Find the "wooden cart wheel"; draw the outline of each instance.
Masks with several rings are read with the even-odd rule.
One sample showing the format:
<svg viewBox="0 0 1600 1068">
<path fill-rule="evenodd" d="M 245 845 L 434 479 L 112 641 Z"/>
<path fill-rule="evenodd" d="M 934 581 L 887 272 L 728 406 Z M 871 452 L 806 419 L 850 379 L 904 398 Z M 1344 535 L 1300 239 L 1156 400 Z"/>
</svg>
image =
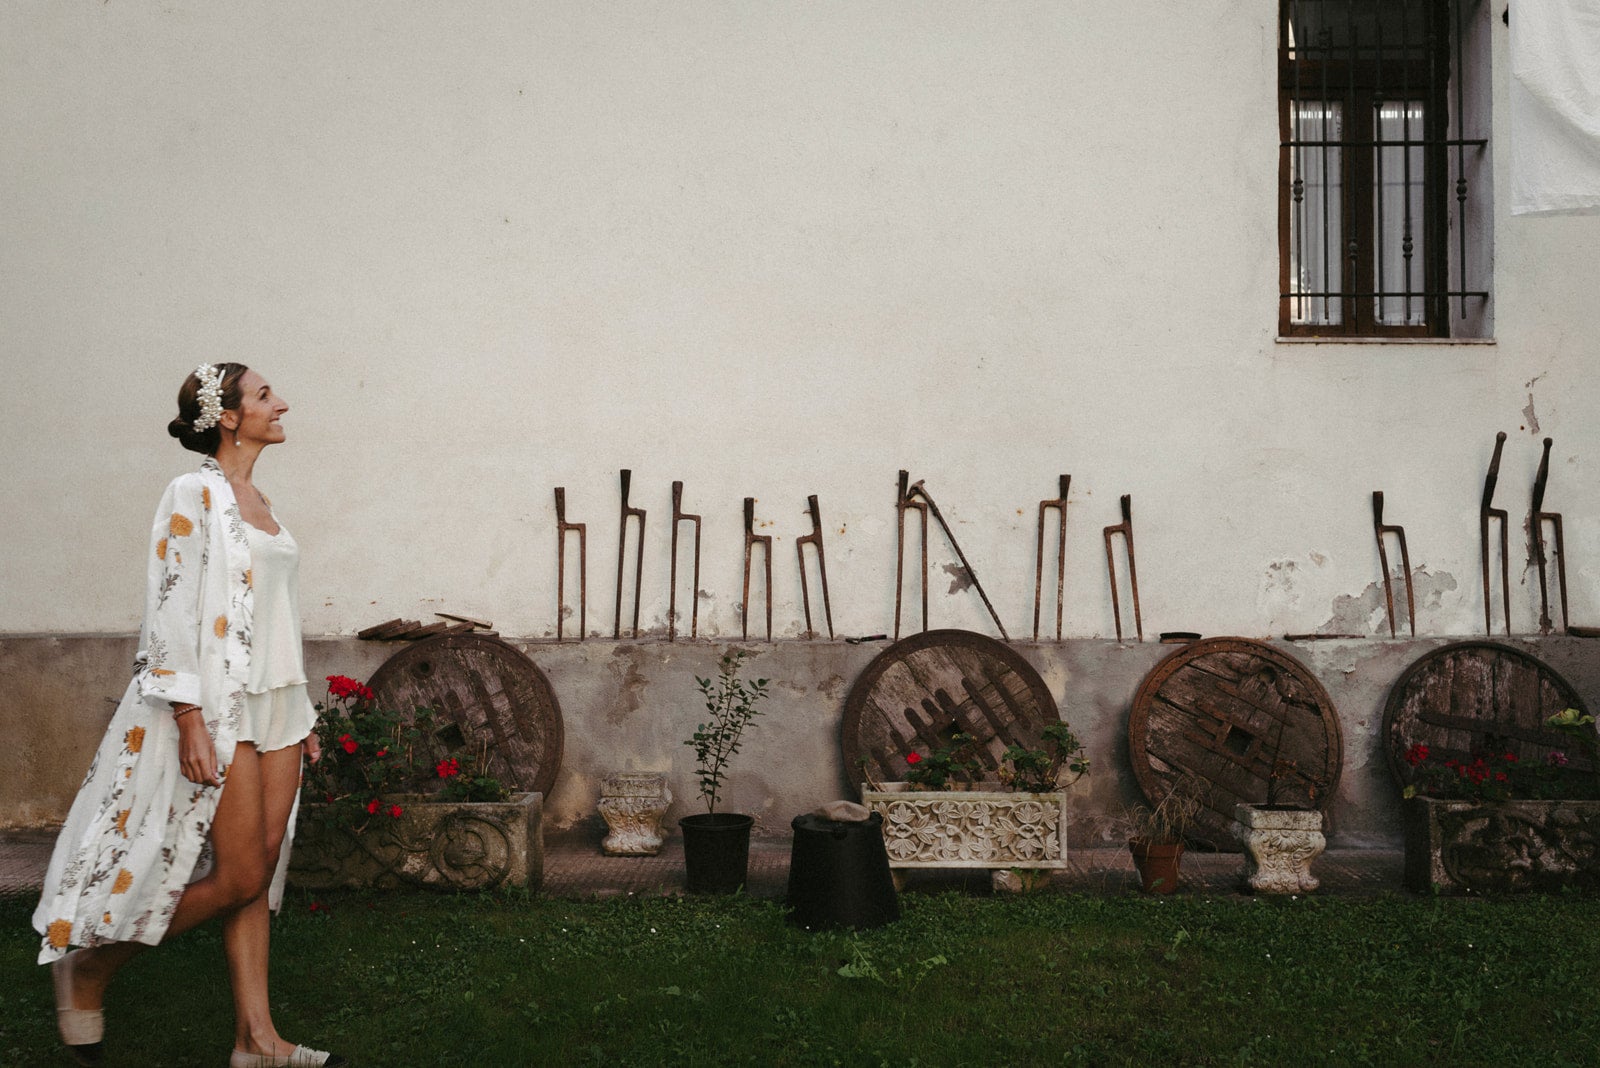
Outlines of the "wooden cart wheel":
<svg viewBox="0 0 1600 1068">
<path fill-rule="evenodd" d="M 1591 759 L 1565 735 L 1544 726 L 1545 719 L 1570 707 L 1588 712 L 1579 694 L 1562 676 L 1532 655 L 1504 644 L 1479 640 L 1451 644 L 1424 655 L 1407 668 L 1391 689 L 1385 708 L 1383 735 L 1388 762 L 1397 782 L 1406 783 L 1402 755 L 1411 744 L 1426 744 L 1433 760 L 1466 760 L 1492 738 L 1497 749 L 1516 753 L 1521 761 L 1543 761 L 1551 751 L 1566 753 L 1571 767 L 1591 769 Z"/>
<path fill-rule="evenodd" d="M 923 632 L 888 647 L 868 665 L 848 695 L 841 733 L 841 746 L 847 774 L 858 784 L 866 777 L 881 781 L 903 780 L 908 767 L 904 757 L 914 749 L 934 749 L 948 744 L 949 735 L 958 731 L 972 735 L 977 741 L 977 758 L 992 777 L 1008 745 L 1037 746 L 1044 728 L 1059 721 L 1056 704 L 1046 684 L 1029 663 L 1004 643 L 974 632 L 948 629 Z"/>
<path fill-rule="evenodd" d="M 546 677 L 528 657 L 499 639 L 477 634 L 467 633 L 435 637 L 405 647 L 380 666 L 369 682 L 380 705 L 402 711 L 431 707 L 441 723 L 457 726 L 462 737 L 454 746 L 446 739 L 441 748 L 475 752 L 487 740 L 489 757 L 485 771 L 513 790 L 550 793 L 560 766 L 564 735 L 561 711 Z"/>
<path fill-rule="evenodd" d="M 1331 798 L 1342 770 L 1342 736 L 1336 712 L 1326 690 L 1305 667 L 1288 654 L 1263 643 L 1245 638 L 1212 638 L 1190 643 L 1160 662 L 1144 680 L 1133 701 L 1128 726 L 1130 757 L 1140 788 L 1153 806 L 1187 774 L 1204 781 L 1203 802 L 1191 840 L 1219 850 L 1237 851 L 1231 832 L 1235 804 L 1266 802 L 1274 767 L 1281 768 L 1279 799 L 1324 808 Z"/>
</svg>

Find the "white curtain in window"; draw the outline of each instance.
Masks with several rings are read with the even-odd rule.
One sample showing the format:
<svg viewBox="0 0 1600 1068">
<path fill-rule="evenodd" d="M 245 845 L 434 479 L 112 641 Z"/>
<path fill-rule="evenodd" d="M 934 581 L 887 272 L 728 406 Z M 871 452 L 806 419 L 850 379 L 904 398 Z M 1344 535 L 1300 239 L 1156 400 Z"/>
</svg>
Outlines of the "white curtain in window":
<svg viewBox="0 0 1600 1068">
<path fill-rule="evenodd" d="M 1291 149 L 1291 178 L 1299 194 L 1291 201 L 1290 268 L 1290 322 L 1297 324 L 1337 325 L 1343 321 L 1342 299 L 1325 295 L 1342 290 L 1342 265 L 1341 149 L 1335 144 L 1299 144 Z M 1337 102 L 1294 102 L 1292 137 L 1296 141 L 1337 142 L 1343 138 L 1343 107 Z"/>
<path fill-rule="evenodd" d="M 1377 322 L 1391 326 L 1419 326 L 1425 324 L 1423 293 L 1425 288 L 1424 205 L 1425 153 L 1420 143 L 1424 133 L 1425 112 L 1422 102 L 1388 102 L 1375 107 L 1374 126 L 1381 144 L 1376 151 L 1375 163 L 1374 224 L 1377 298 L 1375 308 Z"/>
<path fill-rule="evenodd" d="M 1516 0 L 1511 13 L 1511 56 L 1510 109 L 1512 214 L 1600 213 L 1600 5 L 1593 0 Z"/>
</svg>

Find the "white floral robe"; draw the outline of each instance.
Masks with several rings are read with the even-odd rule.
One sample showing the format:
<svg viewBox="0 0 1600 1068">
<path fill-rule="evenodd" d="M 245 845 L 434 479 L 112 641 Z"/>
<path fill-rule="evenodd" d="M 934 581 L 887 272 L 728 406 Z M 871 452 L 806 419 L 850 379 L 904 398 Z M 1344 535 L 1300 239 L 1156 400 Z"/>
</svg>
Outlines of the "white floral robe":
<svg viewBox="0 0 1600 1068">
<path fill-rule="evenodd" d="M 40 964 L 62 957 L 69 947 L 123 941 L 159 944 L 202 855 L 223 787 L 200 786 L 183 777 L 179 764 L 179 732 L 171 711 L 173 702 L 200 706 L 224 782 L 233 756 L 249 671 L 252 605 L 251 556 L 245 528 L 229 483 L 214 459 L 208 458 L 198 471 L 178 477 L 165 489 L 151 534 L 145 616 L 133 678 L 118 707 L 59 836 L 33 923 L 43 937 Z M 278 908 L 294 821 L 292 814 L 268 903 Z"/>
</svg>

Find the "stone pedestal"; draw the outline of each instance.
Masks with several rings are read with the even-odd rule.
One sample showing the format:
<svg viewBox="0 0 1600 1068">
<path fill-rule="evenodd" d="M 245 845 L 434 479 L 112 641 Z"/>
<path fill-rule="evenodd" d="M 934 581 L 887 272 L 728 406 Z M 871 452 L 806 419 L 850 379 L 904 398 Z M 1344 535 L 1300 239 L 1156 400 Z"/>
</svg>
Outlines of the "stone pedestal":
<svg viewBox="0 0 1600 1068">
<path fill-rule="evenodd" d="M 1318 811 L 1239 804 L 1235 808 L 1235 820 L 1232 826 L 1233 836 L 1242 844 L 1246 862 L 1246 883 L 1255 892 L 1285 894 L 1311 892 L 1319 886 L 1319 880 L 1310 873 L 1310 863 L 1325 850 L 1326 840 L 1322 832 L 1322 813 Z"/>
<path fill-rule="evenodd" d="M 604 778 L 598 807 L 610 831 L 602 844 L 603 853 L 615 856 L 652 856 L 659 853 L 663 845 L 661 820 L 673 800 L 664 775 L 647 773 L 617 773 Z"/>
</svg>

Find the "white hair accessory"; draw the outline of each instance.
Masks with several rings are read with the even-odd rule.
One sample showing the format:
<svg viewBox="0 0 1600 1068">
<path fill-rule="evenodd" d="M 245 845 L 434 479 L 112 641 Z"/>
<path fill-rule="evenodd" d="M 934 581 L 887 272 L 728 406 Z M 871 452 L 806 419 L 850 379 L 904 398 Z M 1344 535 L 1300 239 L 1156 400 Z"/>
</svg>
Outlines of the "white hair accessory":
<svg viewBox="0 0 1600 1068">
<path fill-rule="evenodd" d="M 204 363 L 196 369 L 195 374 L 199 384 L 196 395 L 200 410 L 199 416 L 193 422 L 194 431 L 203 432 L 210 429 L 218 424 L 223 409 L 222 400 L 222 383 L 223 375 L 221 369 Z"/>
</svg>

